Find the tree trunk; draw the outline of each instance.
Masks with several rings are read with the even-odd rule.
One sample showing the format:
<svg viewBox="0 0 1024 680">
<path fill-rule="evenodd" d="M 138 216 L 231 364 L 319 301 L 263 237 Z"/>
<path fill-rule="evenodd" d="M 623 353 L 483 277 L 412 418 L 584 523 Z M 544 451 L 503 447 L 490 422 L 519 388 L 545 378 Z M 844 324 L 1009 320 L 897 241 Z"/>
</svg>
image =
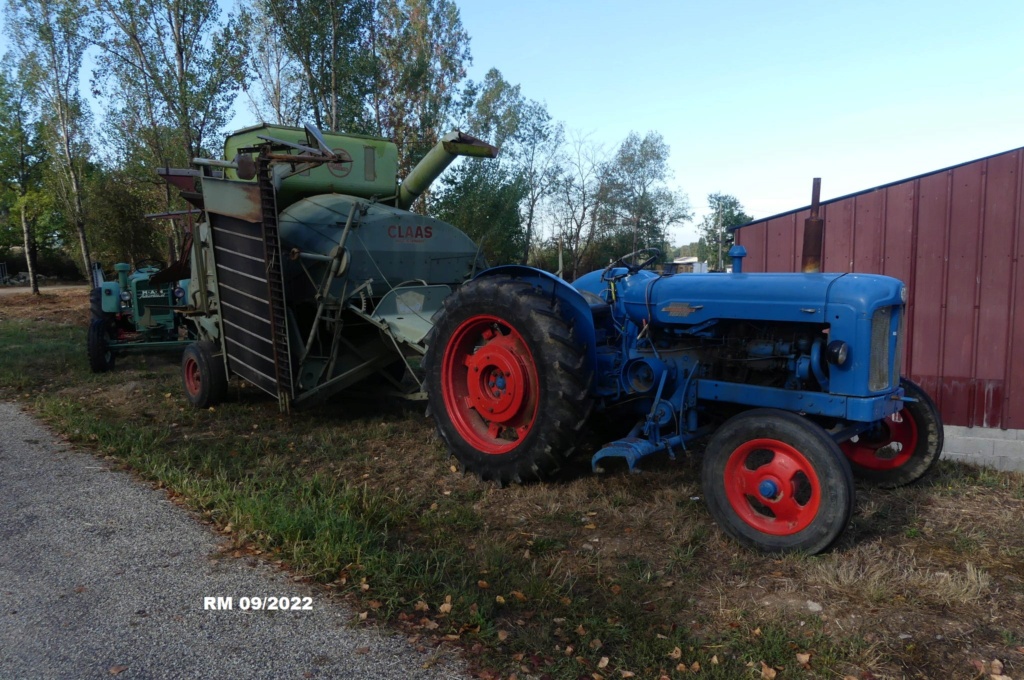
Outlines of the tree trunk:
<svg viewBox="0 0 1024 680">
<path fill-rule="evenodd" d="M 84 272 L 87 280 L 91 279 L 92 266 L 91 255 L 88 244 L 85 229 L 85 224 L 83 207 L 81 193 L 76 171 L 71 170 L 72 182 L 72 190 L 74 195 L 76 214 L 75 224 L 80 243 L 84 265 Z"/>
<path fill-rule="evenodd" d="M 525 241 L 522 259 L 521 260 L 521 265 L 527 265 L 529 256 L 532 237 L 534 216 L 535 207 L 535 203 L 531 198 L 529 205 L 526 223 L 526 228 Z"/>
<path fill-rule="evenodd" d="M 20 208 L 20 213 L 23 232 L 23 241 L 30 286 L 32 294 L 38 295 L 40 293 L 36 271 L 36 246 L 34 237 L 32 235 L 26 215 L 24 203 Z"/>
</svg>

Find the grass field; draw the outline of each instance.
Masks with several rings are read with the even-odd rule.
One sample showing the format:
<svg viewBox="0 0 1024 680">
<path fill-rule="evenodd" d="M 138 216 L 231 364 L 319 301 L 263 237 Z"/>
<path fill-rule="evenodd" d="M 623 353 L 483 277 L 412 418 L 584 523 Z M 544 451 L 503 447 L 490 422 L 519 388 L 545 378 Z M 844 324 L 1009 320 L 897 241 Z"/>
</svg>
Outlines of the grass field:
<svg viewBox="0 0 1024 680">
<path fill-rule="evenodd" d="M 458 646 L 480 677 L 621 678 L 987 678 L 995 674 L 1024 679 L 1024 477 L 941 462 L 933 474 L 913 487 L 887 492 L 860 485 L 853 524 L 830 553 L 816 557 L 762 555 L 736 546 L 717 529 L 700 500 L 699 459 L 645 462 L 645 473 L 630 476 L 623 468 L 598 477 L 589 474 L 589 455 L 599 442 L 587 443 L 576 464 L 551 483 L 499 489 L 462 475 L 438 442 L 420 407 L 404 407 L 352 397 L 286 417 L 257 389 L 233 383 L 226 404 L 204 411 L 188 409 L 180 384 L 177 356 L 129 357 L 103 376 L 89 373 L 85 357 L 87 302 L 82 291 L 0 299 L 0 395 L 20 402 L 73 443 L 134 470 L 232 539 L 232 553 L 272 561 L 322 584 L 324 595 L 348 598 L 361 620 L 384 622 L 404 632 L 415 647 Z"/>
</svg>

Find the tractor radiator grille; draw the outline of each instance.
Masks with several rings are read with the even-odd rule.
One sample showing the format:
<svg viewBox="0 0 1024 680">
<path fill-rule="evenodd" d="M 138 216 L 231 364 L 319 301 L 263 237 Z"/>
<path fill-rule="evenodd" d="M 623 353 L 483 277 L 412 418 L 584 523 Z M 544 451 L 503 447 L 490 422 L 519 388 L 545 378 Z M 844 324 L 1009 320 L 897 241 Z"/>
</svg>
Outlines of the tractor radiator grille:
<svg viewBox="0 0 1024 680">
<path fill-rule="evenodd" d="M 152 317 L 168 317 L 172 303 L 168 287 L 152 286 L 147 282 L 137 284 L 135 292 L 136 321 L 140 328 L 150 328 L 160 325 L 160 321 L 164 321 L 167 326 L 173 325 L 173 318 L 157 319 Z"/>
<path fill-rule="evenodd" d="M 872 316 L 869 385 L 870 391 L 881 391 L 898 385 L 903 341 L 903 321 L 900 306 L 878 308 Z"/>
</svg>

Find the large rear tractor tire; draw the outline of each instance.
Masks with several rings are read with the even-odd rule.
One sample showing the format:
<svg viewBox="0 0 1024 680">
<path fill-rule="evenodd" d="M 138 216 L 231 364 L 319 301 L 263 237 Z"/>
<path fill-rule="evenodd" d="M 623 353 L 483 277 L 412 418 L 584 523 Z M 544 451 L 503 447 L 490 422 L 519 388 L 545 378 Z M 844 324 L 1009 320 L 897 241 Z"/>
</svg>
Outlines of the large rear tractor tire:
<svg viewBox="0 0 1024 680">
<path fill-rule="evenodd" d="M 754 409 L 730 418 L 714 434 L 705 451 L 702 472 L 702 484 L 707 507 L 721 528 L 740 543 L 765 552 L 798 552 L 816 554 L 828 548 L 844 530 L 849 522 L 854 505 L 855 491 L 849 465 L 837 445 L 822 427 L 796 414 L 773 409 Z"/>
<path fill-rule="evenodd" d="M 901 383 L 906 395 L 915 401 L 906 401 L 903 409 L 876 424 L 873 428 L 840 445 L 849 462 L 855 476 L 884 488 L 895 488 L 909 484 L 923 477 L 938 461 L 943 447 L 944 433 L 940 415 L 934 402 L 919 385 L 903 377 Z"/>
<path fill-rule="evenodd" d="M 105 318 L 93 318 L 90 323 L 87 338 L 87 351 L 90 369 L 95 373 L 102 373 L 112 370 L 115 364 L 115 355 L 110 345 L 113 332 L 113 322 Z"/>
<path fill-rule="evenodd" d="M 215 343 L 209 341 L 191 342 L 184 350 L 182 361 L 182 377 L 186 398 L 193 407 L 202 409 L 220 403 L 226 397 L 228 384 L 225 366 L 221 357 L 215 356 L 215 352 L 219 349 Z"/>
<path fill-rule="evenodd" d="M 584 349 L 576 339 L 571 318 L 557 298 L 541 294 L 529 283 L 504 275 L 469 282 L 447 299 L 435 319 L 423 365 L 429 406 L 442 439 L 466 470 L 502 485 L 549 477 L 557 471 L 573 450 L 593 404 L 589 391 L 592 377 Z"/>
</svg>

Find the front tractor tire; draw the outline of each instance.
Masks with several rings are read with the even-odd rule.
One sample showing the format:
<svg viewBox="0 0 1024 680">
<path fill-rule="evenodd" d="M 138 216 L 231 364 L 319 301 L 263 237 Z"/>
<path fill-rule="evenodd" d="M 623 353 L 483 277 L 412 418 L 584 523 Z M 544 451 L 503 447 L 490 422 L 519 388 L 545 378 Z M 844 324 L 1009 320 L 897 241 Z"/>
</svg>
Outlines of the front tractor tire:
<svg viewBox="0 0 1024 680">
<path fill-rule="evenodd" d="M 182 361 L 182 377 L 186 398 L 194 408 L 207 408 L 223 401 L 227 393 L 228 381 L 224 362 L 222 358 L 214 355 L 219 347 L 214 343 L 209 341 L 191 342 L 184 350 Z"/>
<path fill-rule="evenodd" d="M 113 333 L 113 321 L 106 318 L 93 318 L 90 323 L 87 338 L 87 352 L 90 368 L 93 373 L 102 373 L 112 370 L 115 364 L 115 355 L 110 343 Z"/>
<path fill-rule="evenodd" d="M 827 549 L 844 530 L 850 519 L 854 505 L 855 491 L 850 468 L 838 446 L 824 429 L 815 423 L 793 413 L 772 409 L 754 409 L 732 417 L 717 430 L 706 448 L 702 470 L 702 485 L 708 509 L 721 528 L 740 543 L 764 552 L 796 552 L 815 554 Z"/>
<path fill-rule="evenodd" d="M 443 309 L 436 315 L 424 362 L 429 407 L 441 438 L 465 470 L 502 485 L 549 477 L 555 473 L 571 453 L 593 405 L 589 392 L 591 375 L 582 345 L 577 341 L 572 321 L 559 299 L 541 293 L 529 283 L 505 275 L 468 282 L 445 301 Z"/>
<path fill-rule="evenodd" d="M 895 488 L 909 484 L 923 477 L 938 461 L 943 448 L 944 432 L 940 414 L 934 402 L 920 386 L 908 379 L 902 377 L 901 386 L 912 401 L 906 401 L 903 409 L 876 424 L 869 430 L 840 445 L 850 464 L 854 474 L 859 478 L 883 488 Z"/>
</svg>

